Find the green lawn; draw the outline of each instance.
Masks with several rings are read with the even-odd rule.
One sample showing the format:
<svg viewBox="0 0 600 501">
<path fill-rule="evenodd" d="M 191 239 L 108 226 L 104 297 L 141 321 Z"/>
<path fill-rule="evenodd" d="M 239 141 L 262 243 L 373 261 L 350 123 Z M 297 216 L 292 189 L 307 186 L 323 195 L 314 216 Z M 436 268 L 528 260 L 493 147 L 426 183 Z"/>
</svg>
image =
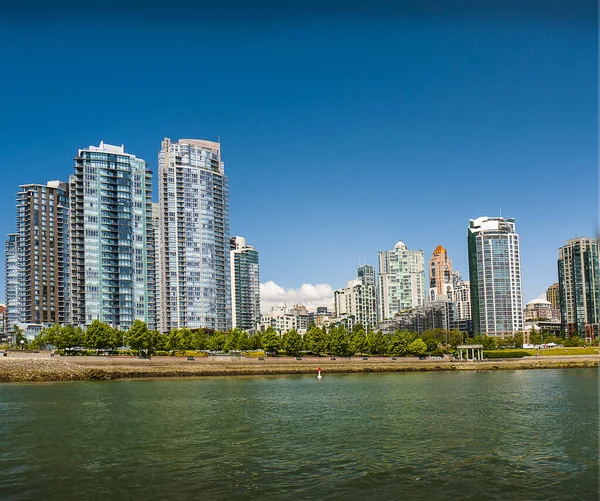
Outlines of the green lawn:
<svg viewBox="0 0 600 501">
<path fill-rule="evenodd" d="M 599 354 L 598 347 L 569 347 L 565 348 L 528 349 L 521 349 L 487 350 L 484 351 L 484 357 L 489 358 L 516 358 L 526 356 L 535 356 L 538 352 L 541 356 L 584 355 L 595 355 Z"/>
<path fill-rule="evenodd" d="M 541 356 L 548 356 L 571 355 L 592 355 L 599 354 L 598 347 L 570 347 L 566 348 L 548 348 L 541 350 L 526 350 L 534 352 L 539 351 Z"/>
</svg>

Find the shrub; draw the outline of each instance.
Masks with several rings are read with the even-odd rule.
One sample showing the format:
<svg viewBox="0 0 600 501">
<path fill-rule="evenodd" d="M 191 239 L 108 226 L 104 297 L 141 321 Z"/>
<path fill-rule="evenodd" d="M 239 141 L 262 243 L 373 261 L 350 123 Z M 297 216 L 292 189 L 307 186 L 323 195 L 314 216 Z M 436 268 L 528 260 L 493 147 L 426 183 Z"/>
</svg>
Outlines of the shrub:
<svg viewBox="0 0 600 501">
<path fill-rule="evenodd" d="M 245 353 L 245 356 L 248 357 L 263 357 L 265 356 L 265 352 L 261 350 L 257 351 L 250 351 Z"/>
<path fill-rule="evenodd" d="M 492 359 L 499 358 L 521 358 L 526 356 L 530 356 L 530 353 L 526 351 L 512 350 L 504 350 L 500 351 L 484 351 L 484 358 L 488 358 Z"/>
<path fill-rule="evenodd" d="M 202 351 L 188 350 L 179 350 L 174 352 L 174 356 L 179 357 L 199 357 L 208 356 L 208 354 Z"/>
</svg>

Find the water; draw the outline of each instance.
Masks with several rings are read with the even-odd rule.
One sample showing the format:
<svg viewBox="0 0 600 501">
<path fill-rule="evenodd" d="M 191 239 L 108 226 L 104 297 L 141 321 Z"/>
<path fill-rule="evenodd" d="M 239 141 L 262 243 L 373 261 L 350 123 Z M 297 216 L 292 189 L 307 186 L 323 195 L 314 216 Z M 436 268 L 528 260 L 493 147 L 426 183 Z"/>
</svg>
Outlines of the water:
<svg viewBox="0 0 600 501">
<path fill-rule="evenodd" d="M 0 500 L 60 500 L 78 498 L 105 500 L 202 499 L 427 499 L 594 500 L 598 498 L 598 373 L 597 369 L 341 375 L 326 375 L 321 382 L 313 376 L 196 379 L 0 385 Z"/>
</svg>

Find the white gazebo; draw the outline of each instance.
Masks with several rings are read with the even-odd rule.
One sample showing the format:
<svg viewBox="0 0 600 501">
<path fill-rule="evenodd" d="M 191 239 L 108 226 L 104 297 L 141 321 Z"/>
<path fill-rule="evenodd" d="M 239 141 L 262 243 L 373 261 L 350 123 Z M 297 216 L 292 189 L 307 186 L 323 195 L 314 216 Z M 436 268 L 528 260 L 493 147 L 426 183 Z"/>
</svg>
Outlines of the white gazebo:
<svg viewBox="0 0 600 501">
<path fill-rule="evenodd" d="M 468 344 L 466 345 L 458 345 L 457 347 L 460 361 L 463 361 L 463 349 L 466 353 L 466 361 L 483 361 L 483 344 Z"/>
</svg>

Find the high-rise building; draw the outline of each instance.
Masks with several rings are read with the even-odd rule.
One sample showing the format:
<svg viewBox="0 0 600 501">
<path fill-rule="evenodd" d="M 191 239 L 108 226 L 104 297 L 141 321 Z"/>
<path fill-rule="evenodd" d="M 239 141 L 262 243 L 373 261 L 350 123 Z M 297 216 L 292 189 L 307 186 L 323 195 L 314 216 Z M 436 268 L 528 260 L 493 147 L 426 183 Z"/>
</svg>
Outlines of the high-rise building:
<svg viewBox="0 0 600 501">
<path fill-rule="evenodd" d="M 160 223 L 160 208 L 158 203 L 153 202 L 151 208 L 152 215 L 151 220 L 151 224 L 149 230 L 149 239 L 152 239 L 154 252 L 149 257 L 149 266 L 148 270 L 149 276 L 149 282 L 153 284 L 154 294 L 154 304 L 150 306 L 151 311 L 154 311 L 154 315 L 155 321 L 153 326 L 149 326 L 154 330 L 158 329 L 159 324 L 160 302 L 161 293 L 160 288 L 160 280 L 159 257 L 161 246 Z"/>
<path fill-rule="evenodd" d="M 454 280 L 454 276 L 452 268 L 452 264 L 448 256 L 447 250 L 443 246 L 438 245 L 433 253 L 429 263 L 429 300 L 435 300 L 438 295 L 445 295 L 448 299 L 453 299 Z"/>
<path fill-rule="evenodd" d="M 335 309 L 335 317 L 338 319 L 349 317 L 352 319 L 352 325 L 358 324 L 362 324 L 365 329 L 370 330 L 376 328 L 378 316 L 377 312 L 376 291 L 374 286 L 359 279 L 348 281 L 345 288 L 334 291 Z"/>
<path fill-rule="evenodd" d="M 204 140 L 182 139 L 175 143 L 165 137 L 158 157 L 159 171 L 160 234 L 161 244 L 159 265 L 161 302 L 159 315 L 161 332 L 167 332 L 177 328 L 206 328 L 224 330 L 231 328 L 230 256 L 228 179 L 225 175 L 219 143 Z"/>
<path fill-rule="evenodd" d="M 7 332 L 11 331 L 14 325 L 22 321 L 21 306 L 18 296 L 19 295 L 18 288 L 20 282 L 19 277 L 18 254 L 18 234 L 8 234 L 5 243 L 5 280 L 6 316 Z"/>
<path fill-rule="evenodd" d="M 497 337 L 512 336 L 523 330 L 523 316 L 519 236 L 515 231 L 515 223 L 513 218 L 506 219 L 501 217 L 481 217 L 470 221 L 468 232 L 468 244 L 471 297 L 471 306 L 473 322 L 473 332 L 475 336 L 482 334 Z"/>
<path fill-rule="evenodd" d="M 398 313 L 422 305 L 425 297 L 424 256 L 423 251 L 409 250 L 403 242 L 399 241 L 392 250 L 384 251 L 379 251 L 379 273 L 378 282 L 379 316 L 380 320 L 392 319 Z"/>
<path fill-rule="evenodd" d="M 460 320 L 472 320 L 471 307 L 471 291 L 470 282 L 460 280 L 456 285 L 454 292 L 454 300 L 457 306 L 457 318 L 460 322 Z"/>
<path fill-rule="evenodd" d="M 546 300 L 550 302 L 552 306 L 552 309 L 556 310 L 560 310 L 560 292 L 559 283 L 555 283 L 548 287 L 546 294 Z"/>
<path fill-rule="evenodd" d="M 376 288 L 376 279 L 375 268 L 371 265 L 365 264 L 358 267 L 357 272 L 357 276 L 360 281 L 365 285 L 369 285 Z"/>
<path fill-rule="evenodd" d="M 97 319 L 116 328 L 127 329 L 138 319 L 146 322 L 151 329 L 155 326 L 155 296 L 150 269 L 154 260 L 154 241 L 149 235 L 152 225 L 152 172 L 148 170 L 145 161 L 125 152 L 124 147 L 105 144 L 101 142 L 99 146 L 80 149 L 75 160 L 75 171 L 70 180 L 71 294 L 73 323 L 87 326 Z"/>
<path fill-rule="evenodd" d="M 68 184 L 58 181 L 49 181 L 47 185 L 35 184 L 22 185 L 17 195 L 17 223 L 16 234 L 10 235 L 7 244 L 7 300 L 10 318 L 14 323 L 49 324 L 70 322 L 68 280 Z M 8 270 L 9 265 L 13 268 Z"/>
<path fill-rule="evenodd" d="M 232 327 L 248 331 L 257 329 L 257 325 L 260 320 L 260 291 L 259 268 L 259 257 L 258 252 L 252 246 L 248 246 L 244 237 L 235 236 L 230 238 L 231 287 L 232 299 Z"/>
<path fill-rule="evenodd" d="M 568 337 L 577 336 L 590 340 L 598 336 L 598 328 L 600 313 L 600 287 L 599 244 L 597 239 L 581 237 L 567 241 L 566 245 L 559 249 L 558 268 L 562 330 Z"/>
</svg>

